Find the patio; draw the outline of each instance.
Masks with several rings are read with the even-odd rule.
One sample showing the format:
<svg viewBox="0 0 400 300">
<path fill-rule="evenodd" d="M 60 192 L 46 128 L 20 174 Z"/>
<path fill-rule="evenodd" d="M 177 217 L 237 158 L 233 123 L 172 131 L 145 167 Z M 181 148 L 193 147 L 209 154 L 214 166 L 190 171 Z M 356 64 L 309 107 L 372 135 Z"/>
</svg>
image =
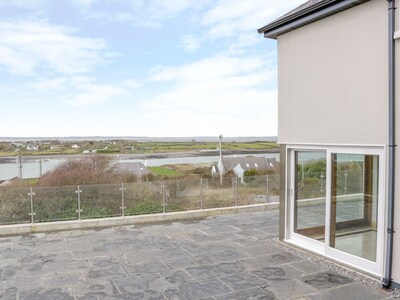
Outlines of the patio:
<svg viewBox="0 0 400 300">
<path fill-rule="evenodd" d="M 274 210 L 211 217 L 185 222 L 177 222 L 118 227 L 95 230 L 82 230 L 35 234 L 23 236 L 0 238 L 0 299 L 172 299 L 370 299 L 393 299 L 397 294 L 377 289 L 378 284 L 358 274 L 347 271 L 341 272 L 339 267 L 329 268 L 329 264 L 314 263 L 319 259 L 310 259 L 276 243 L 278 227 L 278 212 Z"/>
</svg>

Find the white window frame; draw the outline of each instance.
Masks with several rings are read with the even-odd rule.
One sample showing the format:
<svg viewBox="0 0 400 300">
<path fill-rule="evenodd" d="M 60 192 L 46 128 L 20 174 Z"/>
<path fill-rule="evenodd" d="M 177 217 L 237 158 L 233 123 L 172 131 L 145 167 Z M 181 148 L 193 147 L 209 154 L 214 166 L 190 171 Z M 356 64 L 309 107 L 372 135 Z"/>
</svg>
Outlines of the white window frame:
<svg viewBox="0 0 400 300">
<path fill-rule="evenodd" d="M 286 187 L 285 237 L 285 241 L 292 244 L 328 257 L 353 267 L 378 276 L 382 276 L 383 272 L 384 245 L 385 237 L 384 227 L 385 221 L 385 189 L 386 149 L 385 145 L 377 146 L 351 146 L 347 145 L 343 146 L 334 146 L 330 145 L 326 146 L 308 145 L 287 145 L 286 150 L 286 162 L 287 170 L 285 175 L 286 179 Z M 378 205 L 377 228 L 377 247 L 376 262 L 371 261 L 342 251 L 329 246 L 330 232 L 331 186 L 331 156 L 336 153 L 368 155 L 377 155 L 379 159 Z M 323 242 L 312 239 L 294 232 L 294 207 L 293 203 L 294 199 L 294 183 L 293 176 L 295 172 L 294 157 L 296 151 L 325 151 L 327 164 L 326 177 L 326 196 L 325 241 Z"/>
</svg>

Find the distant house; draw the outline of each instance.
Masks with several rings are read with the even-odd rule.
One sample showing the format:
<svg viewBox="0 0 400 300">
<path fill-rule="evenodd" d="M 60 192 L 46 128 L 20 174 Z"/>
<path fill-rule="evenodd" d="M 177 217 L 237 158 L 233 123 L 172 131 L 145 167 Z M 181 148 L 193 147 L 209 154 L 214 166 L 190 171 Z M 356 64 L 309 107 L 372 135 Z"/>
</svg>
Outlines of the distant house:
<svg viewBox="0 0 400 300">
<path fill-rule="evenodd" d="M 244 174 L 245 171 L 252 170 L 260 171 L 273 170 L 275 171 L 279 169 L 279 164 L 275 158 L 257 157 L 247 156 L 249 157 L 222 157 L 222 163 L 220 159 L 216 165 L 212 166 L 212 175 L 216 175 L 220 173 L 225 174 L 230 171 L 233 171 L 235 175 L 243 180 Z"/>
<path fill-rule="evenodd" d="M 80 149 L 80 146 L 76 144 L 74 144 L 74 146 L 73 144 L 71 148 L 74 149 Z"/>
<path fill-rule="evenodd" d="M 92 152 L 89 150 L 85 150 L 81 153 L 85 154 L 89 154 Z"/>
<path fill-rule="evenodd" d="M 32 145 L 28 145 L 27 147 L 26 145 L 26 150 L 29 151 L 37 151 L 38 150 L 38 146 Z"/>
<path fill-rule="evenodd" d="M 113 167 L 122 172 L 132 174 L 139 178 L 151 174 L 151 171 L 143 164 L 139 162 L 118 162 L 113 165 Z"/>
<path fill-rule="evenodd" d="M 50 150 L 61 150 L 61 145 L 52 145 L 51 147 L 50 145 Z"/>
<path fill-rule="evenodd" d="M 17 143 L 13 142 L 10 144 L 17 148 L 21 148 L 25 147 L 25 145 L 21 143 Z"/>
<path fill-rule="evenodd" d="M 13 177 L 13 178 L 5 180 L 1 180 L 0 183 L 0 187 L 7 187 L 12 185 L 15 184 L 15 183 L 20 181 L 20 178 L 18 177 Z"/>
</svg>

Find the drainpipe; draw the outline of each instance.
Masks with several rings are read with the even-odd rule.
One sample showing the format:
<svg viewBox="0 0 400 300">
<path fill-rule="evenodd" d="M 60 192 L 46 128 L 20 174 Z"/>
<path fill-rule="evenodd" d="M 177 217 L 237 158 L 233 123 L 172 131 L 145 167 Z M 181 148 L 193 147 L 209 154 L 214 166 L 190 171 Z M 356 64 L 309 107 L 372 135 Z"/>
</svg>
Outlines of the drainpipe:
<svg viewBox="0 0 400 300">
<path fill-rule="evenodd" d="M 392 283 L 392 273 L 393 251 L 394 220 L 394 201 L 395 183 L 394 185 L 395 177 L 395 130 L 395 42 L 394 38 L 395 18 L 395 0 L 387 0 L 388 2 L 388 59 L 389 66 L 388 67 L 389 74 L 388 81 L 389 107 L 389 149 L 388 168 L 389 166 L 388 175 L 388 190 L 387 233 L 386 256 L 385 276 L 382 282 L 383 288 L 390 288 Z"/>
</svg>

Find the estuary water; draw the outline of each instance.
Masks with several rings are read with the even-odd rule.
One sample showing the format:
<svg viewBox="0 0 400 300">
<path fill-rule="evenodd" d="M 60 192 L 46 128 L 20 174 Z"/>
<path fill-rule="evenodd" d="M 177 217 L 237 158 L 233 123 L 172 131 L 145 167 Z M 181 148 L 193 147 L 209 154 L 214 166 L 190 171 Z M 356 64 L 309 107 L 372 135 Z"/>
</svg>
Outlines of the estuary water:
<svg viewBox="0 0 400 300">
<path fill-rule="evenodd" d="M 140 162 L 150 167 L 153 166 L 159 166 L 171 164 L 211 164 L 217 162 L 220 156 L 189 156 L 187 157 L 152 158 L 150 159 L 129 159 L 114 157 L 117 160 L 124 162 Z M 42 174 L 54 170 L 55 168 L 69 159 L 74 159 L 72 155 L 71 157 L 59 158 L 42 158 L 38 157 L 33 159 L 32 158 L 25 160 L 23 158 L 22 169 L 22 178 L 35 178 L 40 177 L 40 169 L 42 169 Z M 10 161 L 4 163 L 0 163 L 0 180 L 7 180 L 18 176 L 19 168 L 16 158 L 14 162 Z M 250 156 L 274 158 L 279 161 L 279 153 L 259 153 L 257 154 L 248 154 L 226 155 L 223 157 L 241 157 Z"/>
</svg>

